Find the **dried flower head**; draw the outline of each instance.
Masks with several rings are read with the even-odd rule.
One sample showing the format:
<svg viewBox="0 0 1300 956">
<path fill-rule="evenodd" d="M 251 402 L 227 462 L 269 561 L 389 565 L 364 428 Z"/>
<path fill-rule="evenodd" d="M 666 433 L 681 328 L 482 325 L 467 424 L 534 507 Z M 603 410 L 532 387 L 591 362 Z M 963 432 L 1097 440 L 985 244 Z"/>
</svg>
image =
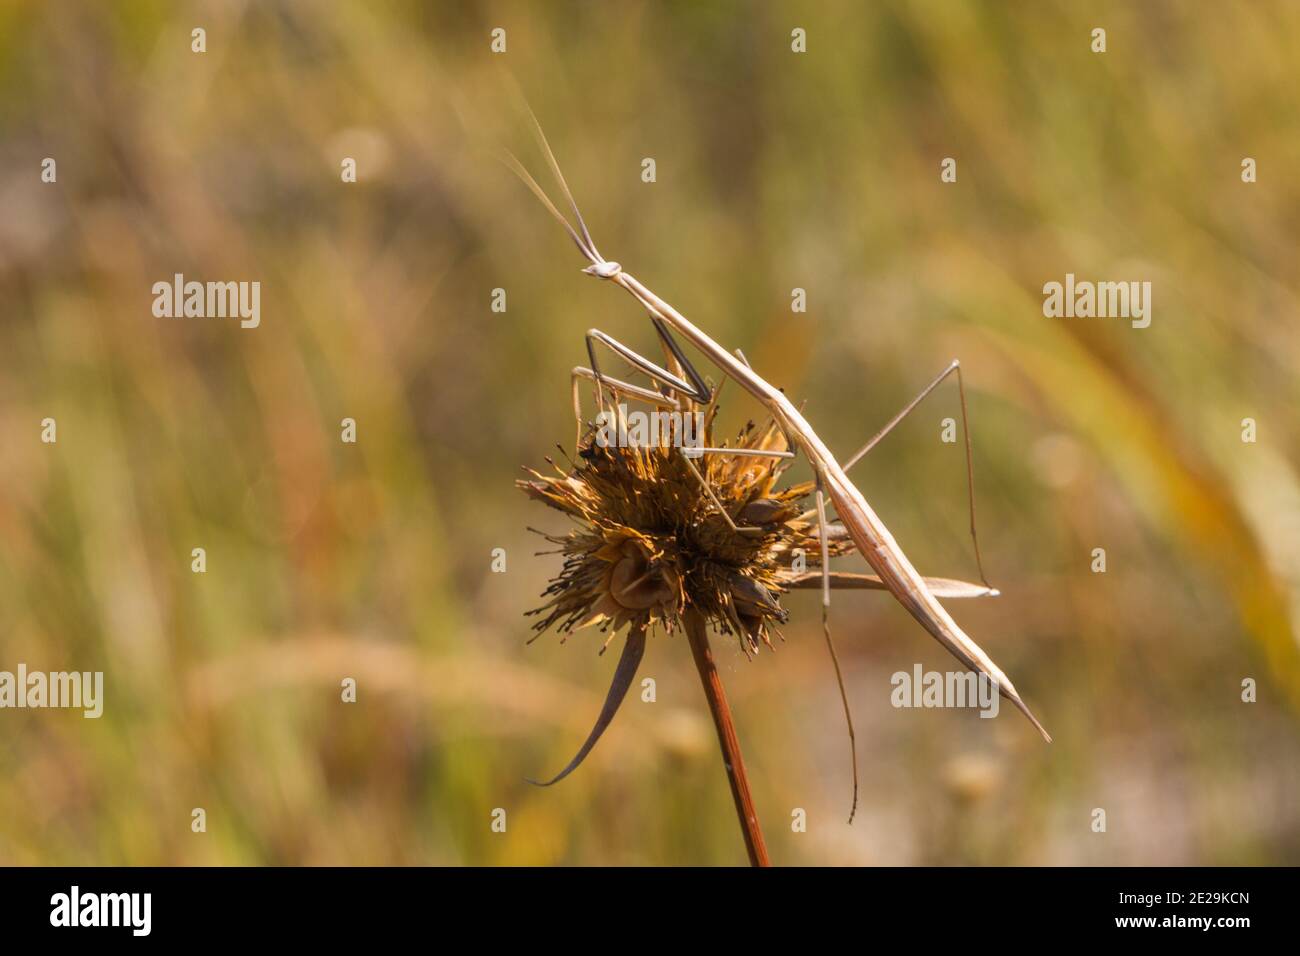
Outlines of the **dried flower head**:
<svg viewBox="0 0 1300 956">
<path fill-rule="evenodd" d="M 578 462 L 549 476 L 530 470 L 531 479 L 517 482 L 526 493 L 575 519 L 577 526 L 563 536 L 544 535 L 565 557 L 563 567 L 542 595 L 550 600 L 529 614 L 544 615 L 534 627 L 540 634 L 553 627 L 566 634 L 593 625 L 609 633 L 601 651 L 625 624 L 630 628 L 604 704 L 588 738 L 570 763 L 544 786 L 560 781 L 580 765 L 612 720 L 633 681 L 644 652 L 647 631 L 660 625 L 668 634 L 684 626 L 697 642 L 710 622 L 720 633 L 737 635 L 748 656 L 770 641 L 773 628 L 788 618 L 779 598 L 789 586 L 803 586 L 812 576 L 794 560 L 800 553 L 819 563 L 822 546 L 802 505 L 814 486 L 808 482 L 777 488 L 789 458 L 711 453 L 689 460 L 681 447 L 680 419 L 661 434 L 661 443 L 631 447 L 598 443 L 594 429 L 579 443 Z M 786 452 L 788 441 L 774 422 L 758 430 L 750 423 L 731 448 Z M 704 412 L 700 432 L 704 447 L 711 447 L 716 406 Z M 828 553 L 843 554 L 853 547 L 845 535 L 828 544 Z"/>
<path fill-rule="evenodd" d="M 747 655 L 770 643 L 774 627 L 788 618 L 779 597 L 802 572 L 791 567 L 794 556 L 802 552 L 811 563 L 821 561 L 815 521 L 803 518 L 805 500 L 814 488 L 810 481 L 777 488 L 790 459 L 710 453 L 694 460 L 694 465 L 740 530 L 735 530 L 717 508 L 670 431 L 663 443 L 646 447 L 606 447 L 595 442 L 593 431 L 583 441 L 575 467 L 550 477 L 538 473 L 518 483 L 528 494 L 573 517 L 579 525 L 564 536 L 545 535 L 565 557 L 563 568 L 544 593 L 549 600 L 531 614 L 544 615 L 534 627 L 539 633 L 553 627 L 565 633 L 593 625 L 612 634 L 630 623 L 638 630 L 662 626 L 667 633 L 679 628 L 688 609 L 697 610 L 720 634 L 736 634 Z M 786 451 L 786 439 L 774 422 L 761 429 L 749 424 L 730 448 Z M 715 408 L 704 420 L 704 444 L 710 445 Z M 844 554 L 852 545 L 845 539 L 831 543 L 832 554 Z"/>
</svg>

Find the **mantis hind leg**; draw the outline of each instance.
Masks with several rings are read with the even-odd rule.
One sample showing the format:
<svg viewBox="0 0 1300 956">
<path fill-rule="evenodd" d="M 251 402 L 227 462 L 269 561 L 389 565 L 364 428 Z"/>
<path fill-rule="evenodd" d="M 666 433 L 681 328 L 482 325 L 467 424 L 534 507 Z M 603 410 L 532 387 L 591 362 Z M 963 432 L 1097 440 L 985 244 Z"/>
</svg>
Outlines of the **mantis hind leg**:
<svg viewBox="0 0 1300 956">
<path fill-rule="evenodd" d="M 957 378 L 965 451 L 970 529 L 979 576 L 983 584 L 991 590 L 995 590 L 989 582 L 984 571 L 976 527 L 976 513 L 972 445 L 968 421 L 967 405 L 959 360 L 954 360 L 861 448 L 850 457 L 842 467 L 846 474 L 850 468 L 868 453 L 948 377 L 955 372 Z"/>
<path fill-rule="evenodd" d="M 826 515 L 825 497 L 820 470 L 817 474 L 815 494 L 819 527 L 820 555 L 822 574 L 822 622 L 824 635 L 834 668 L 845 716 L 850 744 L 853 781 L 853 797 L 848 823 L 852 823 L 855 816 L 859 793 L 859 782 L 855 735 L 850 706 L 838 657 L 831 634 L 829 620 L 831 586 L 829 556 L 829 545 Z"/>
</svg>

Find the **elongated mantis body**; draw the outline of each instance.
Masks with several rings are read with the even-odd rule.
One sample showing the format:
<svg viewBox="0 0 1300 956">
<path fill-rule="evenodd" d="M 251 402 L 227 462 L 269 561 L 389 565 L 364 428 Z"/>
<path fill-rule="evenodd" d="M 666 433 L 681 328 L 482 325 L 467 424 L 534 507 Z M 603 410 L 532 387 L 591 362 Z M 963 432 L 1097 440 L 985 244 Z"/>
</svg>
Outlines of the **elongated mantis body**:
<svg viewBox="0 0 1300 956">
<path fill-rule="evenodd" d="M 708 404 L 714 395 L 690 363 L 672 333 L 682 336 L 762 405 L 786 435 L 790 445 L 806 454 L 816 477 L 816 506 L 822 554 L 823 625 L 838 677 L 839 669 L 827 622 L 832 576 L 827 545 L 832 531 L 825 514 L 828 496 L 846 533 L 875 573 L 871 576 L 857 576 L 857 586 L 884 588 L 937 640 L 966 667 L 987 676 L 1049 743 L 1051 738 L 1004 673 L 962 629 L 940 603 L 935 590 L 951 598 L 997 593 L 993 589 L 923 578 L 845 472 L 954 370 L 961 388 L 960 365 L 955 361 L 842 467 L 791 400 L 754 371 L 739 351 L 731 353 L 620 265 L 600 255 L 555 158 L 534 117 L 534 129 L 550 167 L 574 214 L 576 225 L 571 224 L 522 165 L 510 155 L 507 162 L 565 229 L 589 263 L 583 272 L 621 287 L 646 309 L 667 356 L 668 369 L 656 364 L 596 328 L 586 334 L 591 368 L 574 368 L 572 378 L 575 412 L 581 429 L 579 381 L 594 380 L 602 405 L 605 387 L 665 407 L 680 408 L 680 399 Z M 594 346 L 602 343 L 661 386 L 661 390 L 644 388 L 603 375 L 596 364 Z M 607 701 L 606 712 L 577 758 L 555 780 L 570 772 L 592 746 L 612 712 Z M 737 534 L 752 530 L 738 526 L 714 497 L 714 502 Z M 971 530 L 974 538 L 973 479 L 968 478 L 971 497 Z M 847 697 L 843 697 L 851 742 L 853 731 Z M 706 452 L 736 454 L 736 449 L 701 449 Z M 966 433 L 969 477 L 970 438 Z M 961 407 L 965 418 L 964 388 Z M 856 806 L 856 753 L 854 769 Z"/>
<path fill-rule="evenodd" d="M 839 517 L 863 557 L 893 595 L 925 629 L 967 667 L 984 673 L 999 687 L 999 692 L 1021 711 L 1049 742 L 1050 735 L 1023 701 L 1014 686 L 988 655 L 961 629 L 937 599 L 888 530 L 807 421 L 786 396 L 709 337 L 683 315 L 615 263 L 600 259 L 592 246 L 593 264 L 585 271 L 613 282 L 632 294 L 655 317 L 671 326 L 763 405 L 809 459 Z"/>
</svg>

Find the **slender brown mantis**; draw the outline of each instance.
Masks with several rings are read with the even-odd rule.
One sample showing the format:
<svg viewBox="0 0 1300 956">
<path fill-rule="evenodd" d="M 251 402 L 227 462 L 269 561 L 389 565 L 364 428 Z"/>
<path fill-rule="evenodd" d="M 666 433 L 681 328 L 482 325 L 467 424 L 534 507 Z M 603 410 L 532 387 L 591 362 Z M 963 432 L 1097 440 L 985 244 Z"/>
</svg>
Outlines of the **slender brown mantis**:
<svg viewBox="0 0 1300 956">
<path fill-rule="evenodd" d="M 667 368 L 656 364 L 602 331 L 591 328 L 585 338 L 591 368 L 579 367 L 572 371 L 573 406 L 581 434 L 580 381 L 593 381 L 602 407 L 606 388 L 616 397 L 624 393 L 661 407 L 680 409 L 683 402 L 709 404 L 715 395 L 684 353 L 673 332 L 683 337 L 764 406 L 787 436 L 789 447 L 804 451 L 815 474 L 816 515 L 820 537 L 823 629 L 838 677 L 854 756 L 854 806 L 857 798 L 856 750 L 851 716 L 828 623 L 832 574 L 829 564 L 829 541 L 832 530 L 825 513 L 828 496 L 844 529 L 873 570 L 878 581 L 936 639 L 966 667 L 983 674 L 1031 721 L 1048 743 L 1052 739 L 1002 671 L 957 624 L 937 598 L 996 594 L 984 575 L 975 528 L 974 488 L 966 404 L 959 362 L 954 361 L 842 466 L 793 403 L 754 371 L 739 349 L 731 353 L 614 261 L 606 260 L 597 248 L 541 128 L 533 116 L 534 132 L 577 223 L 571 224 L 522 165 L 510 154 L 506 161 L 567 232 L 589 264 L 583 272 L 619 286 L 633 296 L 647 312 L 665 354 Z M 957 376 L 965 438 L 971 529 L 983 590 L 971 587 L 940 588 L 919 573 L 846 473 L 936 388 L 953 373 Z M 600 372 L 594 347 L 599 342 L 660 387 L 651 389 L 609 377 Z M 692 463 L 690 468 L 734 532 L 742 534 L 760 530 L 736 524 Z M 569 773 L 591 748 L 607 720 L 605 713 L 578 756 L 552 783 Z M 723 454 L 745 453 L 736 449 L 710 448 L 699 452 Z M 765 451 L 748 453 L 789 458 L 794 452 Z"/>
</svg>

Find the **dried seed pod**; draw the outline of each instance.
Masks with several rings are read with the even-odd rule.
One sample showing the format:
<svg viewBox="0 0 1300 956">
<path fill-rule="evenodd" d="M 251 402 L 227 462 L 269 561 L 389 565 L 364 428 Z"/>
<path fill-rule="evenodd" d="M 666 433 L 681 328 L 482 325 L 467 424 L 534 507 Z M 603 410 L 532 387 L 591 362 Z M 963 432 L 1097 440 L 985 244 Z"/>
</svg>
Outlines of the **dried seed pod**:
<svg viewBox="0 0 1300 956">
<path fill-rule="evenodd" d="M 768 628 L 787 619 L 778 599 L 790 574 L 790 553 L 799 548 L 813 555 L 820 550 L 813 528 L 799 518 L 812 487 L 808 482 L 779 489 L 780 459 L 713 454 L 697 460 L 699 468 L 725 510 L 740 524 L 764 528 L 762 535 L 736 533 L 703 489 L 679 449 L 668 447 L 605 447 L 583 440 L 584 451 L 568 471 L 550 475 L 535 473 L 519 484 L 523 491 L 576 519 L 578 527 L 564 536 L 550 538 L 566 557 L 564 567 L 545 592 L 550 601 L 533 613 L 543 615 L 534 628 L 570 631 L 593 625 L 617 630 L 627 624 L 676 630 L 688 608 L 696 609 L 719 633 L 735 633 L 747 654 L 770 642 Z M 780 430 L 770 426 L 743 430 L 734 446 L 740 448 L 785 447 Z M 704 423 L 704 443 L 712 445 L 711 418 Z"/>
<path fill-rule="evenodd" d="M 730 583 L 730 592 L 737 601 L 744 606 L 744 613 L 754 615 L 754 609 L 767 610 L 784 623 L 788 615 L 778 601 L 767 588 L 749 578 L 737 574 L 732 576 Z"/>
<path fill-rule="evenodd" d="M 641 554 L 635 553 L 619 560 L 612 568 L 609 585 L 611 595 L 622 607 L 634 610 L 644 610 L 669 603 L 673 599 L 674 589 L 667 577 L 668 568 L 652 568 Z"/>
<path fill-rule="evenodd" d="M 769 498 L 758 498 L 747 504 L 740 512 L 739 519 L 747 524 L 758 525 L 764 525 L 782 522 L 794 517 L 799 513 L 798 509 L 791 506 L 789 502 L 784 502 Z"/>
</svg>

